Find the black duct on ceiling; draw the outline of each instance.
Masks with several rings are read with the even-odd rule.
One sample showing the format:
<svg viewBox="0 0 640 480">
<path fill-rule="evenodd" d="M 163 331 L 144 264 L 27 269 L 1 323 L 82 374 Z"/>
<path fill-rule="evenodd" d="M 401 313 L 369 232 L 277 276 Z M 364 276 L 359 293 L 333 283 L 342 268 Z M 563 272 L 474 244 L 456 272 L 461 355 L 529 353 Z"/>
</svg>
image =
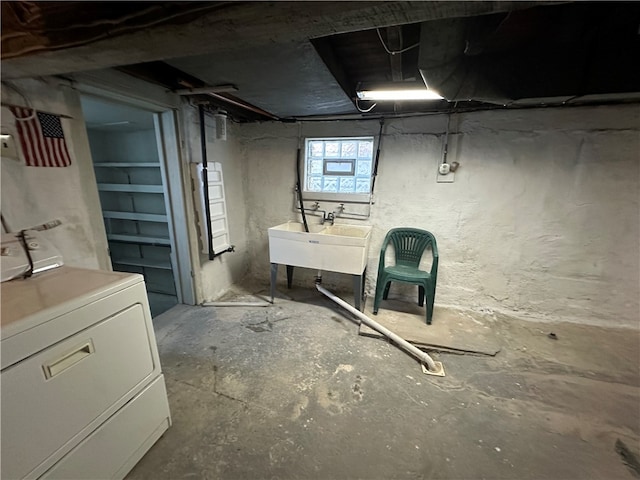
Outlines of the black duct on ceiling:
<svg viewBox="0 0 640 480">
<path fill-rule="evenodd" d="M 418 67 L 426 84 L 450 101 L 474 100 L 505 105 L 513 102 L 537 100 L 539 104 L 578 96 L 635 93 L 640 92 L 640 30 L 640 5 L 632 3 L 586 4 L 568 4 L 538 7 L 502 14 L 431 21 L 422 23 Z"/>
</svg>

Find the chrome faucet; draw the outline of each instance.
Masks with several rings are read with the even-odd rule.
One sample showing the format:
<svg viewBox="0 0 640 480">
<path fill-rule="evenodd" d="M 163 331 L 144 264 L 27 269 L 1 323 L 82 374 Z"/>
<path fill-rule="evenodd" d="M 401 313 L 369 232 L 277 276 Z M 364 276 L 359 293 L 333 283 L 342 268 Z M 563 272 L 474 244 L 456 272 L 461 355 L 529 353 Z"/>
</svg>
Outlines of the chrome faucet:
<svg viewBox="0 0 640 480">
<path fill-rule="evenodd" d="M 326 214 L 326 212 L 323 212 L 324 214 L 321 220 L 321 224 L 324 225 L 324 223 L 328 221 L 333 225 L 334 223 L 335 218 L 335 214 L 333 212 Z"/>
<path fill-rule="evenodd" d="M 328 214 L 326 218 L 327 221 L 330 221 L 331 225 L 333 225 L 335 220 L 335 214 L 332 212 Z"/>
</svg>

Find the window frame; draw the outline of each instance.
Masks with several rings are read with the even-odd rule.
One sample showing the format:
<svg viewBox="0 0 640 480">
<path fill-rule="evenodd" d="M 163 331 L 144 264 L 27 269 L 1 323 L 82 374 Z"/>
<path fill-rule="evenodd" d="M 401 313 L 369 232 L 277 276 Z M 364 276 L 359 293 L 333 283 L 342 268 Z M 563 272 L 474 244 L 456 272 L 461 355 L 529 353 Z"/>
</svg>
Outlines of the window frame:
<svg viewBox="0 0 640 480">
<path fill-rule="evenodd" d="M 360 136 L 338 136 L 316 137 L 305 137 L 304 142 L 304 155 L 303 159 L 304 163 L 302 175 L 302 194 L 304 199 L 323 201 L 337 201 L 343 203 L 370 203 L 372 194 L 371 189 L 373 185 L 373 174 L 375 158 L 375 150 L 376 140 L 373 135 L 362 135 Z M 308 173 L 309 161 L 317 157 L 309 157 L 309 143 L 312 141 L 321 141 L 325 142 L 334 140 L 336 141 L 355 140 L 369 140 L 372 142 L 371 169 L 369 175 L 369 189 L 368 193 L 333 192 L 327 192 L 311 191 L 306 189 L 308 184 L 309 177 Z M 358 157 L 352 159 L 337 157 L 336 158 L 323 156 L 318 158 L 323 160 L 323 172 L 322 176 L 350 176 L 356 179 L 356 164 Z M 353 174 L 337 173 L 333 172 L 329 174 L 326 173 L 326 162 L 353 162 Z"/>
</svg>

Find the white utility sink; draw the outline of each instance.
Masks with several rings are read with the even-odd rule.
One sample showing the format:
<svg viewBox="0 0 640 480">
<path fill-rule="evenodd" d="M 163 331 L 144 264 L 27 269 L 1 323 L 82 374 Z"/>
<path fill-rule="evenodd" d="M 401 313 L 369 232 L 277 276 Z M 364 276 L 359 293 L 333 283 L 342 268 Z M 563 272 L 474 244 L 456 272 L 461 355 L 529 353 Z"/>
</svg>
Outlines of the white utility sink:
<svg viewBox="0 0 640 480">
<path fill-rule="evenodd" d="M 268 229 L 270 263 L 275 264 L 282 264 L 292 266 L 357 275 L 362 275 L 367 263 L 369 246 L 372 227 L 355 225 L 309 225 L 309 232 L 305 232 L 303 224 L 298 222 L 288 222 Z"/>
</svg>

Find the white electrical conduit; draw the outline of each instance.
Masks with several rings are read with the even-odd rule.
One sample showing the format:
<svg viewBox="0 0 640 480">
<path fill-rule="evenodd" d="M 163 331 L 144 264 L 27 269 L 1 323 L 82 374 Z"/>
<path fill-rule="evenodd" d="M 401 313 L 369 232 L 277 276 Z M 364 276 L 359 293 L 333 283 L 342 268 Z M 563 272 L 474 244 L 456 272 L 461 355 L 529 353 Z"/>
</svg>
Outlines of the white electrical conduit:
<svg viewBox="0 0 640 480">
<path fill-rule="evenodd" d="M 399 336 L 373 320 L 343 300 L 321 286 L 320 284 L 316 283 L 317 290 L 333 301 L 358 317 L 366 325 L 380 333 L 391 340 L 398 346 L 419 360 L 426 365 L 428 372 L 433 374 L 444 375 L 444 371 L 440 362 L 436 363 L 428 354 L 422 351 Z"/>
</svg>

